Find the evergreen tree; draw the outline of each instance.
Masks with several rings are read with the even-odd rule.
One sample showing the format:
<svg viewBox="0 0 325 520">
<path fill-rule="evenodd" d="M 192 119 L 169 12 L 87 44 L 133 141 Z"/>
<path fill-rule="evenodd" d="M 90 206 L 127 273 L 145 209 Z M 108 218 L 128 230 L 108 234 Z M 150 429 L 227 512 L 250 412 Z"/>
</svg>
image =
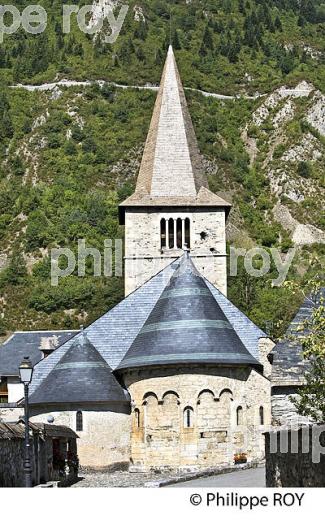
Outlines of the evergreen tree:
<svg viewBox="0 0 325 520">
<path fill-rule="evenodd" d="M 181 48 L 181 44 L 179 38 L 178 31 L 176 30 L 174 30 L 172 37 L 172 45 L 175 51 L 176 50 L 180 50 Z"/>
<path fill-rule="evenodd" d="M 275 19 L 274 26 L 276 31 L 278 31 L 282 32 L 283 30 L 282 24 L 280 19 L 278 15 Z"/>
<path fill-rule="evenodd" d="M 214 46 L 213 39 L 211 32 L 208 26 L 206 26 L 203 37 L 203 44 L 205 48 L 209 50 L 213 50 Z"/>
</svg>

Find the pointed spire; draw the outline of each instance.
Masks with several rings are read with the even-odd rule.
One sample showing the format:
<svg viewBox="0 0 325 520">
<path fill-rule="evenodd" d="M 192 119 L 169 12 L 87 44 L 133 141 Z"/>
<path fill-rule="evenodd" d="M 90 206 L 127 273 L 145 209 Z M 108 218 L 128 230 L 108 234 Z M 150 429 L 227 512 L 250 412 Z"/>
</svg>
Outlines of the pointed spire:
<svg viewBox="0 0 325 520">
<path fill-rule="evenodd" d="M 228 213 L 232 205 L 208 190 L 208 184 L 193 125 L 191 119 L 172 47 L 170 44 L 162 76 L 161 83 L 156 101 L 139 172 L 135 193 L 120 205 L 120 223 L 124 225 L 124 216 L 125 208 L 129 206 L 205 206 L 224 207 Z"/>
<path fill-rule="evenodd" d="M 202 186 L 208 187 L 204 174 L 196 137 L 188 109 L 186 100 L 176 63 L 172 47 L 170 44 L 167 57 L 144 152 L 137 184 L 137 190 L 144 190 L 152 196 L 156 197 L 167 196 L 190 196 L 195 197 Z"/>
</svg>

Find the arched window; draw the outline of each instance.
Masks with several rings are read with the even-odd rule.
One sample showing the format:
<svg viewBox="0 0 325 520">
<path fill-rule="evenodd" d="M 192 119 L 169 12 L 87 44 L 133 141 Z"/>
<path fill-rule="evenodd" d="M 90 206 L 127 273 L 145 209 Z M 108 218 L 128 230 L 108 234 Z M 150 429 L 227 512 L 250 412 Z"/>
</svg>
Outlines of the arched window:
<svg viewBox="0 0 325 520">
<path fill-rule="evenodd" d="M 182 249 L 183 245 L 182 234 L 182 220 L 183 219 L 179 218 L 177 220 L 177 249 Z"/>
<path fill-rule="evenodd" d="M 237 422 L 237 426 L 241 426 L 243 423 L 243 409 L 240 405 L 237 409 L 236 416 Z"/>
<path fill-rule="evenodd" d="M 180 217 L 176 219 L 172 218 L 167 219 L 163 218 L 160 221 L 160 237 L 161 249 L 184 249 L 186 243 L 187 248 L 190 249 L 191 242 L 190 233 L 190 219 L 188 218 L 185 219 Z"/>
<path fill-rule="evenodd" d="M 170 218 L 169 221 L 169 236 L 168 245 L 169 249 L 173 249 L 174 247 L 174 231 L 175 233 L 174 219 Z"/>
<path fill-rule="evenodd" d="M 193 426 L 193 418 L 194 412 L 192 408 L 190 407 L 188 407 L 184 409 L 183 418 L 183 422 L 184 428 L 192 428 Z"/>
<path fill-rule="evenodd" d="M 161 219 L 161 249 L 166 248 L 166 221 L 165 219 Z"/>
<path fill-rule="evenodd" d="M 260 425 L 264 425 L 264 409 L 262 405 L 259 409 L 259 415 Z"/>
<path fill-rule="evenodd" d="M 134 411 L 135 417 L 135 424 L 136 428 L 140 429 L 140 411 L 139 409 L 135 409 Z"/>
<path fill-rule="evenodd" d="M 81 411 L 77 411 L 76 416 L 76 431 L 79 432 L 83 431 L 83 415 Z"/>
<path fill-rule="evenodd" d="M 187 218 L 185 220 L 185 241 L 184 241 L 188 249 L 192 248 L 191 247 L 190 229 L 190 220 L 191 219 Z"/>
</svg>

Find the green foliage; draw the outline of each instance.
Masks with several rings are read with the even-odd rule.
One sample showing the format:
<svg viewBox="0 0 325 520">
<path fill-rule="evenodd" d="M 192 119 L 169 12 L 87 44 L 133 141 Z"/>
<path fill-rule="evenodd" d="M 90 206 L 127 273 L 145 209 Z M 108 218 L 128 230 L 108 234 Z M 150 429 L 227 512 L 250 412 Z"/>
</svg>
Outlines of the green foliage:
<svg viewBox="0 0 325 520">
<path fill-rule="evenodd" d="M 104 80 L 125 84 L 158 83 L 170 40 L 170 7 L 165 1 L 153 0 L 142 5 L 146 21 L 135 21 L 133 6 L 139 2 L 132 0 L 121 34 L 114 45 L 105 44 L 99 34 L 94 40 L 80 32 L 73 15 L 71 35 L 62 34 L 62 3 L 40 0 L 50 14 L 47 32 L 35 37 L 22 31 L 10 36 L 6 35 L 0 47 L 0 236 L 2 249 L 12 251 L 25 250 L 33 273 L 28 274 L 22 257 L 16 252 L 9 267 L 0 274 L 0 296 L 6 300 L 5 321 L 6 329 L 77 326 L 82 312 L 87 313 L 87 321 L 95 319 L 123 297 L 123 279 L 93 279 L 91 262 L 87 264 L 86 279 L 81 282 L 74 274 L 55 288 L 51 288 L 49 282 L 51 248 L 59 246 L 75 249 L 79 237 L 102 251 L 104 239 L 123 238 L 123 230 L 119 227 L 117 205 L 133 193 L 139 161 L 156 94 L 143 90 L 123 90 L 108 84 L 62 89 L 57 98 L 50 92 L 36 92 L 7 88 L 15 82 L 37 84 L 64 78 L 78 80 Z M 244 88 L 248 93 L 268 92 L 285 83 L 289 85 L 306 78 L 323 91 L 325 78 L 321 67 L 303 53 L 301 43 L 320 49 L 322 2 L 315 1 L 314 9 L 307 5 L 301 8 L 292 0 L 277 0 L 270 4 L 261 0 L 204 1 L 204 15 L 201 1 L 194 0 L 190 3 L 172 2 L 172 39 L 183 82 L 188 87 L 235 95 Z M 259 102 L 245 99 L 229 100 L 225 103 L 187 90 L 186 94 L 202 153 L 218 166 L 218 173 L 209 175 L 210 188 L 215 192 L 226 191 L 233 195 L 235 222 L 244 234 L 248 234 L 254 243 L 287 251 L 292 245 L 290 237 L 274 219 L 272 211 L 275 202 L 259 156 L 252 167 L 241 138 L 241 132 Z M 238 281 L 230 280 L 230 294 L 233 301 L 262 327 L 270 320 L 277 322 L 283 312 L 283 323 L 291 317 L 295 305 L 281 288 L 273 289 L 268 280 L 246 281 L 242 272 Z M 258 139 L 261 149 L 274 129 L 269 119 L 260 127 L 250 125 L 247 136 Z M 321 225 L 323 217 L 313 205 L 314 200 L 307 200 L 294 210 L 306 213 Z M 309 172 L 312 179 L 321 180 L 322 169 L 314 164 Z M 316 132 L 301 119 L 298 132 Z M 273 333 L 277 336 L 285 325 L 274 325 Z M 274 159 L 281 160 L 282 147 L 276 149 Z M 293 49 L 285 48 L 288 42 L 293 43 Z M 67 315 L 63 310 L 75 310 Z M 253 79 L 246 82 L 246 74 Z M 23 0 L 18 5 L 28 5 Z"/>
<path fill-rule="evenodd" d="M 304 358 L 308 361 L 309 365 L 305 376 L 306 382 L 304 386 L 298 390 L 299 397 L 292 399 L 300 415 L 310 417 L 317 422 L 324 422 L 325 418 L 325 312 L 324 299 L 321 295 L 319 305 L 314 308 L 311 318 L 306 320 L 302 325 L 298 338 L 289 338 L 289 341 L 297 341 L 302 345 Z M 315 298 L 322 285 L 315 279 L 312 283 L 307 283 L 304 290 L 312 288 L 312 294 L 309 298 Z M 301 286 L 295 290 L 302 290 Z"/>
</svg>

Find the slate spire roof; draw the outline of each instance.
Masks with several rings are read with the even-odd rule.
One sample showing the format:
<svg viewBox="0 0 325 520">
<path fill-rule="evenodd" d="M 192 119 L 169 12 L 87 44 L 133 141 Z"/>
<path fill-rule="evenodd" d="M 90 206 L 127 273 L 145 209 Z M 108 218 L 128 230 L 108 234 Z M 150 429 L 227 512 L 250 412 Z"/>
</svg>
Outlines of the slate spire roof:
<svg viewBox="0 0 325 520">
<path fill-rule="evenodd" d="M 187 205 L 210 206 L 221 206 L 229 209 L 231 205 L 208 190 L 208 185 L 194 130 L 172 47 L 170 45 L 155 106 L 140 168 L 135 193 L 121 205 L 121 215 L 126 206 L 168 205 L 181 206 Z"/>
<path fill-rule="evenodd" d="M 260 369 L 261 365 L 247 350 L 212 294 L 205 280 L 197 271 L 188 254 L 185 254 L 170 281 L 169 285 L 165 288 L 145 323 L 117 368 L 119 370 L 130 368 L 174 364 L 185 364 L 250 365 Z"/>
<path fill-rule="evenodd" d="M 30 401 L 31 405 L 43 404 L 76 403 L 87 403 L 128 402 L 128 398 L 126 393 L 119 384 L 115 378 L 110 367 L 97 350 L 89 340 L 84 331 L 73 343 L 69 349 L 56 365 L 46 378 L 31 396 Z"/>
</svg>

